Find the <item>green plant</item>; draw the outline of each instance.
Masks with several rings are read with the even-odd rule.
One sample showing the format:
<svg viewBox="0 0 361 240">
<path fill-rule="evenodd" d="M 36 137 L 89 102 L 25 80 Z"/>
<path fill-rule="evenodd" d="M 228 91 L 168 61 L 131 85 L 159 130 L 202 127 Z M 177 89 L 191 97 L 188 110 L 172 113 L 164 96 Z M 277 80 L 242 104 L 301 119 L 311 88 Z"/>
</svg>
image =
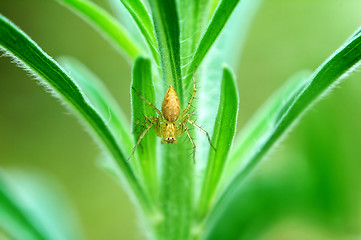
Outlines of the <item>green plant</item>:
<svg viewBox="0 0 361 240">
<path fill-rule="evenodd" d="M 158 140 L 151 131 L 143 140 L 142 147 L 129 164 L 125 163 L 134 145 L 134 139 L 123 113 L 99 81 L 79 62 L 66 56 L 60 59 L 61 67 L 15 26 L 2 16 L 0 24 L 0 43 L 8 53 L 46 82 L 52 90 L 74 110 L 93 131 L 95 138 L 117 165 L 107 165 L 108 169 L 125 181 L 130 193 L 135 196 L 135 203 L 143 214 L 150 236 L 161 239 L 235 239 L 239 234 L 237 214 L 234 213 L 241 199 L 245 197 L 244 181 L 264 156 L 308 107 L 361 60 L 361 33 L 357 32 L 321 66 L 312 74 L 297 75 L 263 107 L 243 130 L 230 153 L 235 131 L 238 106 L 238 98 L 233 74 L 229 67 L 222 64 L 233 65 L 232 50 L 227 49 L 227 39 L 238 39 L 239 31 L 229 31 L 219 35 L 239 1 L 163 1 L 159 0 L 149 1 L 149 8 L 140 1 L 122 1 L 141 32 L 141 37 L 133 35 L 122 25 L 103 10 L 88 1 L 74 0 L 62 0 L 98 28 L 100 32 L 107 36 L 133 65 L 132 85 L 149 100 L 162 99 L 169 84 L 174 85 L 181 102 L 181 106 L 185 106 L 192 88 L 190 77 L 195 68 L 199 67 L 196 78 L 200 88 L 198 95 L 207 96 L 199 99 L 194 108 L 200 121 L 209 120 L 206 129 L 210 132 L 217 151 L 212 151 L 204 137 L 199 135 L 195 166 L 191 158 L 189 142 L 180 140 L 178 145 L 162 145 L 157 152 Z M 133 123 L 141 116 L 155 114 L 134 95 L 132 99 Z M 237 13 L 232 17 L 244 22 L 250 16 Z M 253 8 L 260 2 L 248 1 L 244 8 Z M 237 24 L 230 22 L 225 28 L 237 28 Z M 233 221 L 223 221 L 231 216 L 235 217 Z M 207 73 L 216 72 L 211 78 Z M 194 130 L 193 135 L 199 134 Z"/>
</svg>

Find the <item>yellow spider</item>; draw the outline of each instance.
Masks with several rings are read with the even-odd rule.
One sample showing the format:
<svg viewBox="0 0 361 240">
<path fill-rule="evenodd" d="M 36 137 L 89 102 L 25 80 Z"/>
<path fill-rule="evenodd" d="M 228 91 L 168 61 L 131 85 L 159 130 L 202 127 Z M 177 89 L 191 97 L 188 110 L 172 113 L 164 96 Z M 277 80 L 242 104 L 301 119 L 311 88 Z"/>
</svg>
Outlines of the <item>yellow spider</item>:
<svg viewBox="0 0 361 240">
<path fill-rule="evenodd" d="M 192 144 L 193 148 L 193 159 L 195 162 L 195 151 L 196 147 L 188 129 L 187 123 L 190 123 L 204 133 L 205 133 L 212 148 L 216 150 L 212 143 L 210 138 L 208 132 L 199 126 L 192 120 L 189 118 L 195 113 L 188 114 L 196 93 L 195 77 L 193 72 L 193 92 L 191 97 L 186 108 L 180 114 L 180 105 L 178 97 L 176 92 L 173 86 L 169 86 L 164 98 L 162 105 L 162 112 L 159 110 L 150 102 L 142 96 L 133 88 L 132 88 L 135 93 L 157 113 L 158 117 L 150 116 L 146 116 L 144 120 L 138 121 L 134 124 L 136 125 L 143 121 L 142 125 L 142 129 L 146 128 L 139 136 L 136 144 L 134 148 L 127 161 L 129 161 L 135 152 L 142 139 L 151 128 L 154 127 L 157 136 L 162 138 L 161 143 L 167 142 L 168 143 L 177 143 L 177 137 L 181 136 L 185 131 Z"/>
</svg>

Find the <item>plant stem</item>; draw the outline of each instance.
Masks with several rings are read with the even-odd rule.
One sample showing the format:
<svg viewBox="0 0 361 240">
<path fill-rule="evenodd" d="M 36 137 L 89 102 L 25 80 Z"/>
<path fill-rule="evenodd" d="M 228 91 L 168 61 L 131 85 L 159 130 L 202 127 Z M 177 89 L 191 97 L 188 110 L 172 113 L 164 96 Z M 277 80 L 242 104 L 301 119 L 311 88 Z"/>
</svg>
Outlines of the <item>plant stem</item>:
<svg viewBox="0 0 361 240">
<path fill-rule="evenodd" d="M 164 216 L 164 221 L 160 230 L 160 239 L 175 240 L 180 240 L 189 239 L 190 233 L 193 205 L 193 163 L 188 154 L 186 148 L 188 145 L 183 136 L 178 141 L 183 144 L 173 145 L 175 144 L 161 146 L 165 148 L 163 159 L 164 159 L 163 166 L 161 193 L 160 199 L 162 204 L 161 206 Z"/>
</svg>

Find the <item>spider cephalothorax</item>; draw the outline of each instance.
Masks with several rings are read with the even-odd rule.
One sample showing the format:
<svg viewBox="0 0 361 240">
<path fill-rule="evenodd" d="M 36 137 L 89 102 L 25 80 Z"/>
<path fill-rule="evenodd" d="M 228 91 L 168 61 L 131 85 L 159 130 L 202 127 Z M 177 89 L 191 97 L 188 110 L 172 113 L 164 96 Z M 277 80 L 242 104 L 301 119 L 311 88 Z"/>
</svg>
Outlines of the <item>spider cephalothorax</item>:
<svg viewBox="0 0 361 240">
<path fill-rule="evenodd" d="M 181 136 L 185 131 L 187 135 L 191 142 L 193 147 L 193 160 L 195 156 L 195 149 L 196 147 L 188 129 L 187 124 L 189 123 L 205 133 L 212 148 L 215 149 L 211 142 L 208 132 L 207 132 L 193 121 L 189 118 L 193 115 L 188 113 L 195 96 L 196 92 L 196 88 L 194 74 L 193 75 L 193 92 L 186 108 L 182 112 L 180 111 L 181 107 L 177 94 L 173 86 L 169 86 L 164 98 L 162 105 L 162 112 L 157 108 L 150 102 L 141 95 L 133 88 L 133 91 L 145 102 L 156 111 L 158 117 L 151 116 L 147 116 L 142 120 L 135 123 L 136 125 L 142 123 L 142 129 L 145 129 L 139 136 L 136 144 L 131 154 L 128 159 L 129 161 L 142 139 L 149 130 L 154 127 L 157 136 L 162 138 L 161 143 L 177 143 L 177 137 Z"/>
</svg>

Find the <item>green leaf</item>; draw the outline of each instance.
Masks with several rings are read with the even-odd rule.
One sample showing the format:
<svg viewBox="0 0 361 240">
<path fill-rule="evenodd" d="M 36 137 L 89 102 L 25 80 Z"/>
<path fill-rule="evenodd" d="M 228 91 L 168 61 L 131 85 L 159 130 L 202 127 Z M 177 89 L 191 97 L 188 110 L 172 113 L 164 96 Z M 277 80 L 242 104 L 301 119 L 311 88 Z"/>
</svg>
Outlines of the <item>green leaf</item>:
<svg viewBox="0 0 361 240">
<path fill-rule="evenodd" d="M 132 61 L 139 54 L 143 53 L 143 51 L 135 42 L 130 35 L 122 25 L 114 18 L 108 13 L 104 10 L 93 3 L 89 1 L 83 0 L 58 0 L 73 10 L 78 14 L 86 19 L 90 23 L 98 29 L 100 33 L 113 43 L 121 52 L 123 54 Z"/>
<path fill-rule="evenodd" d="M 179 22 L 176 4 L 175 0 L 170 0 L 166 1 L 160 0 L 151 0 L 149 3 L 151 9 L 155 31 L 155 34 L 161 60 L 161 68 L 163 80 L 166 86 L 173 85 L 178 95 L 182 107 L 185 105 L 184 99 L 182 79 L 180 65 L 180 31 Z"/>
<path fill-rule="evenodd" d="M 120 1 L 121 0 L 107 0 L 114 16 L 127 30 L 132 37 L 133 40 L 143 49 L 147 49 L 147 44 L 144 38 L 132 16 L 131 16 L 129 12 L 125 7 Z"/>
<path fill-rule="evenodd" d="M 279 220 L 287 217 L 301 208 L 300 202 L 305 202 L 304 194 L 308 188 L 298 186 L 299 175 L 295 174 L 294 176 L 289 176 L 282 178 L 275 176 L 265 176 L 260 179 L 256 178 L 246 182 L 237 194 L 238 201 L 233 202 L 232 207 L 228 207 L 224 210 L 229 218 L 225 219 L 221 222 L 212 222 L 208 221 L 206 225 L 205 232 L 202 239 L 213 240 L 222 239 L 226 240 L 241 239 L 263 239 L 264 233 L 268 234 L 269 229 L 279 222 Z"/>
<path fill-rule="evenodd" d="M 206 214 L 210 208 L 213 202 L 213 195 L 217 186 L 227 159 L 229 151 L 231 147 L 235 133 L 239 101 L 235 78 L 229 68 L 225 67 L 223 70 L 223 77 L 221 91 L 221 96 L 216 120 L 213 132 L 212 142 L 217 150 L 210 148 L 207 170 L 198 207 L 198 217 L 200 221 Z"/>
<path fill-rule="evenodd" d="M 219 70 L 224 62 L 234 68 L 239 66 L 238 61 L 241 54 L 248 31 L 254 17 L 260 5 L 263 0 L 243 0 L 237 5 L 214 44 L 213 48 L 208 49 L 207 54 L 204 65 L 209 65 L 209 57 L 213 60 L 219 62 Z M 182 69 L 183 79 L 187 74 L 188 68 L 196 49 L 199 39 L 202 35 L 209 20 L 209 13 L 213 13 L 219 2 L 219 0 L 215 1 L 200 1 L 180 0 L 180 18 L 182 19 L 181 24 L 181 51 Z M 191 91 L 192 86 L 191 81 L 188 81 L 183 84 L 188 85 L 184 89 Z M 206 69 L 211 71 L 213 66 Z M 220 70 L 218 75 L 219 75 L 223 72 Z M 189 69 L 189 73 L 194 69 Z M 217 76 L 217 81 L 220 77 Z"/>
<path fill-rule="evenodd" d="M 149 59 L 141 57 L 137 57 L 134 64 L 132 72 L 132 88 L 131 92 L 132 106 L 132 123 L 134 135 L 136 142 L 139 137 L 147 128 L 150 124 L 146 117 L 152 116 L 157 118 L 157 115 L 155 111 L 134 92 L 136 91 L 149 102 L 154 103 L 155 99 L 154 86 L 152 80 L 151 63 Z M 143 182 L 144 186 L 147 190 L 149 195 L 156 201 L 158 195 L 157 182 L 156 159 L 156 135 L 153 126 L 142 139 L 136 151 L 138 158 L 133 160 L 138 161 L 142 174 Z"/>
<path fill-rule="evenodd" d="M 250 156 L 244 159 L 245 163 L 243 167 L 238 170 L 237 174 L 221 196 L 209 218 L 210 224 L 215 229 L 225 219 L 230 217 L 232 206 L 236 206 L 237 202 L 241 196 L 238 194 L 242 189 L 243 183 L 245 179 L 259 163 L 262 158 L 274 145 L 301 115 L 307 109 L 332 87 L 339 80 L 346 76 L 349 72 L 353 71 L 361 59 L 361 32 L 358 33 L 352 37 L 325 62 L 315 71 L 307 85 L 299 91 L 295 91 L 295 96 L 292 96 L 282 109 L 276 115 L 275 121 L 272 125 L 272 131 L 268 132 L 262 137 L 258 139 L 258 143 Z M 239 228 L 237 228 L 229 231 L 239 231 Z M 213 230 L 210 230 L 210 236 Z"/>
<path fill-rule="evenodd" d="M 196 1 L 192 0 L 178 0 L 178 5 L 180 21 L 181 35 L 180 34 L 181 42 L 180 40 L 181 48 L 181 65 L 182 75 L 185 76 L 187 72 L 188 65 L 191 61 L 196 48 L 196 45 L 199 41 L 199 39 L 203 33 L 206 26 L 208 22 L 207 18 L 208 14 L 207 0 L 200 0 Z M 183 88 L 191 92 L 193 87 L 192 80 L 184 83 L 185 87 Z"/>
<path fill-rule="evenodd" d="M 39 80 L 51 89 L 56 96 L 65 101 L 67 105 L 72 107 L 92 130 L 93 135 L 98 142 L 111 154 L 117 163 L 119 168 L 121 169 L 131 188 L 137 196 L 143 207 L 149 207 L 147 198 L 144 194 L 143 190 L 136 179 L 132 170 L 126 162 L 126 158 L 124 155 L 111 131 L 107 126 L 104 119 L 93 109 L 86 97 L 86 93 L 81 92 L 72 78 L 49 56 L 44 52 L 24 33 L 3 16 L 0 14 L 0 45 L 5 48 L 7 54 L 12 57 L 27 70 L 39 78 Z"/>
<path fill-rule="evenodd" d="M 195 105 L 197 121 L 212 135 L 214 125 L 217 113 L 217 107 L 219 103 L 222 74 L 222 65 L 226 64 L 232 66 L 236 69 L 238 65 L 239 56 L 238 52 L 242 52 L 249 27 L 256 12 L 262 0 L 243 0 L 236 8 L 227 23 L 225 27 L 205 58 L 203 63 L 196 73 L 197 93 L 197 101 L 191 105 Z M 203 183 L 204 177 L 206 170 L 209 148 L 208 142 L 201 132 L 195 132 L 195 136 L 197 148 L 197 159 L 196 170 L 198 173 L 195 179 L 196 188 L 201 188 Z"/>
<path fill-rule="evenodd" d="M 218 5 L 212 18 L 209 23 L 205 33 L 203 35 L 199 43 L 192 59 L 192 61 L 188 69 L 188 73 L 186 76 L 190 76 L 194 69 L 200 65 L 202 61 L 221 32 L 227 21 L 230 16 L 240 0 L 221 0 Z"/>
<path fill-rule="evenodd" d="M 219 2 L 222 0 L 209 0 L 208 3 L 209 13 L 208 18 L 208 22 L 211 19 L 216 9 L 219 4 Z"/>
<path fill-rule="evenodd" d="M 0 211 L 0 232 L 4 232 L 7 235 L 13 239 L 28 239 L 30 240 L 45 239 L 42 232 L 34 226 L 34 224 L 23 213 L 16 205 L 9 195 L 5 190 L 4 192 L 4 187 L 0 182 L 0 202 L 1 206 Z"/>
<path fill-rule="evenodd" d="M 102 118 L 112 133 L 113 136 L 115 136 L 119 146 L 125 154 L 129 155 L 133 146 L 132 136 L 129 130 L 129 123 L 120 107 L 107 89 L 98 77 L 79 61 L 74 58 L 65 56 L 60 58 L 59 57 L 59 62 L 68 73 L 79 87 L 82 92 L 86 93 L 86 96 L 89 103 Z"/>
<path fill-rule="evenodd" d="M 17 170 L 5 170 L 0 169 L 0 228 L 12 239 L 52 239 L 56 240 L 65 239 L 82 239 L 80 227 L 77 222 L 75 214 L 68 200 L 55 181 L 48 177 L 43 177 L 41 173 L 25 174 Z"/>
<path fill-rule="evenodd" d="M 151 22 L 149 14 L 146 9 L 141 0 L 120 0 L 122 3 L 126 8 L 133 18 L 146 41 L 156 63 L 159 64 L 159 55 L 157 51 L 156 39 L 155 39 L 153 26 Z"/>
<path fill-rule="evenodd" d="M 239 170 L 239 166 L 245 164 L 244 160 L 251 156 L 260 143 L 259 141 L 255 141 L 255 139 L 262 139 L 273 131 L 274 127 L 274 123 L 278 117 L 280 112 L 287 108 L 290 101 L 309 83 L 312 72 L 306 70 L 298 72 L 288 80 L 286 82 L 276 93 L 272 95 L 249 121 L 238 135 L 235 142 L 235 145 L 230 155 L 229 161 L 226 165 L 221 185 L 226 185 L 234 176 Z"/>
</svg>

